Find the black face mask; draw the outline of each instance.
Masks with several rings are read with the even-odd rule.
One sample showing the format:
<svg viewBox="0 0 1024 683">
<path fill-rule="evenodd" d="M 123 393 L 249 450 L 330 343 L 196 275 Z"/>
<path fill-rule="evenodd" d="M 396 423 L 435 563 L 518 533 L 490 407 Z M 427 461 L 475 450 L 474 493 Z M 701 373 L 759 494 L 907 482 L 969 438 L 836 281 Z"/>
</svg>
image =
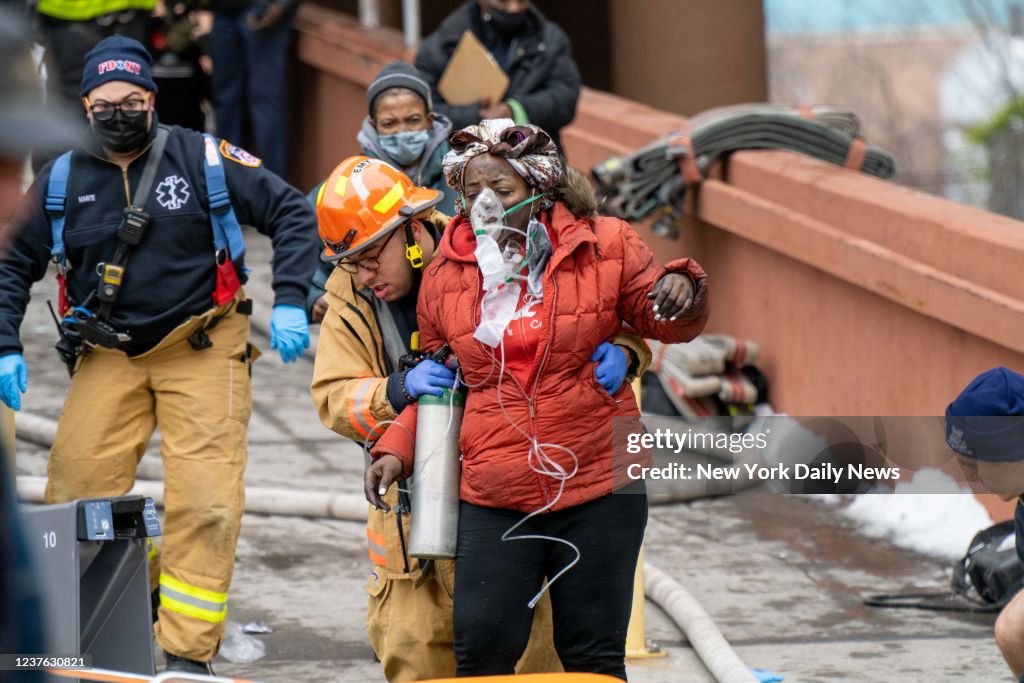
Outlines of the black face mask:
<svg viewBox="0 0 1024 683">
<path fill-rule="evenodd" d="M 516 12 L 510 12 L 502 10 L 492 9 L 487 9 L 484 16 L 490 16 L 490 24 L 501 34 L 507 36 L 511 36 L 519 33 L 526 24 L 528 17 L 528 11 Z"/>
<path fill-rule="evenodd" d="M 118 154 L 127 154 L 141 149 L 147 140 L 149 129 L 149 112 L 144 112 L 134 118 L 127 118 L 119 109 L 109 121 L 92 120 L 92 127 L 101 144 L 106 148 Z"/>
</svg>

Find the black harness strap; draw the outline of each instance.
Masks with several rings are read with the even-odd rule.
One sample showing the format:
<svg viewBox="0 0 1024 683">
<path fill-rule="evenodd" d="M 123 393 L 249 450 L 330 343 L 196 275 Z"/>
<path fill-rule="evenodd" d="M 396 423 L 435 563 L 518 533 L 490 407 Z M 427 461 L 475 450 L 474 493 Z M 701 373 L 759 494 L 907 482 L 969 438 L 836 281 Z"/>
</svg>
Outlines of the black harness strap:
<svg viewBox="0 0 1024 683">
<path fill-rule="evenodd" d="M 159 126 L 147 160 L 130 206 L 125 208 L 121 225 L 118 231 L 118 244 L 112 260 L 102 265 L 102 270 L 96 292 L 96 296 L 100 303 L 98 314 L 101 319 L 107 319 L 113 305 L 118 297 L 129 257 L 133 248 L 140 243 L 151 218 L 144 209 L 169 137 L 169 129 L 164 126 Z"/>
</svg>

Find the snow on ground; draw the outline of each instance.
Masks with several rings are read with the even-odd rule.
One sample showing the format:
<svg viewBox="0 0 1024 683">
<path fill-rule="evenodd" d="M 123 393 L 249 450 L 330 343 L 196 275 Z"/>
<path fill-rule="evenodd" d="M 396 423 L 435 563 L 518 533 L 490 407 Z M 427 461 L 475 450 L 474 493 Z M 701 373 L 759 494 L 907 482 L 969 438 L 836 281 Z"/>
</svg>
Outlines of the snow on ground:
<svg viewBox="0 0 1024 683">
<path fill-rule="evenodd" d="M 969 491 L 946 474 L 937 470 L 925 469 L 915 473 L 911 481 L 898 483 L 893 494 L 867 494 L 856 496 L 849 505 L 841 509 L 842 514 L 858 522 L 862 533 L 873 537 L 884 538 L 901 547 L 939 557 L 954 559 L 961 558 L 974 534 L 993 523 L 985 508 Z"/>
</svg>

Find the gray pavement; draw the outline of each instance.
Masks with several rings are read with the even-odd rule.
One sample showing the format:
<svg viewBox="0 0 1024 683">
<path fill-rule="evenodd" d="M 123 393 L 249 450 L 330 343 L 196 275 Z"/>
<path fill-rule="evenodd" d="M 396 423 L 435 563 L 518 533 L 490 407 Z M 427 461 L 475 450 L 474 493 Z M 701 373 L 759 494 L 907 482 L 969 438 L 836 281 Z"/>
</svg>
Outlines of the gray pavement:
<svg viewBox="0 0 1024 683">
<path fill-rule="evenodd" d="M 782 673 L 787 681 L 1012 681 L 991 638 L 993 617 L 863 607 L 860 595 L 948 584 L 945 563 L 860 536 L 836 511 L 806 498 L 781 496 L 756 489 L 748 493 L 688 504 L 652 507 L 646 541 L 647 560 L 674 577 L 698 598 L 746 663 Z M 351 522 L 245 515 L 230 597 L 230 619 L 237 622 L 264 621 L 275 631 L 262 637 L 268 655 L 253 664 L 215 663 L 219 674 L 273 681 L 381 682 L 383 678 L 363 635 L 364 585 L 369 568 L 363 526 Z M 358 449 L 320 425 L 308 395 L 312 363 L 284 366 L 265 340 L 256 340 L 266 353 L 254 366 L 255 404 L 250 430 L 248 484 L 361 494 L 362 456 Z M 57 419 L 68 379 L 51 348 L 57 337 L 45 306 L 45 298 L 55 298 L 52 277 L 37 285 L 23 331 L 31 382 L 23 409 Z M 655 605 L 647 603 L 647 635 L 669 652 L 666 658 L 629 662 L 630 680 L 639 683 L 701 683 L 713 680 L 674 624 Z M 22 474 L 45 474 L 46 452 L 21 442 L 16 466 Z M 268 273 L 269 240 L 251 238 L 248 258 L 258 280 Z M 266 286 L 248 288 L 264 311 L 270 309 Z M 158 469 L 159 456 L 155 440 L 144 460 L 148 470 Z"/>
</svg>

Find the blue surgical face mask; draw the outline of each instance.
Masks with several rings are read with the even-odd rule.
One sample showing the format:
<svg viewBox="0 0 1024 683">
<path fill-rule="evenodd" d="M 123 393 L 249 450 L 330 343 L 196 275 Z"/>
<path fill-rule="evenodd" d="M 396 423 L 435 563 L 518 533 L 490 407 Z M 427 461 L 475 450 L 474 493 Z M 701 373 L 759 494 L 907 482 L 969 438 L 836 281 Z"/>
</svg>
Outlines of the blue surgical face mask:
<svg viewBox="0 0 1024 683">
<path fill-rule="evenodd" d="M 412 131 L 401 132 L 389 135 L 378 136 L 382 148 L 393 160 L 404 166 L 408 166 L 419 159 L 423 153 L 430 136 L 428 130 Z"/>
</svg>

